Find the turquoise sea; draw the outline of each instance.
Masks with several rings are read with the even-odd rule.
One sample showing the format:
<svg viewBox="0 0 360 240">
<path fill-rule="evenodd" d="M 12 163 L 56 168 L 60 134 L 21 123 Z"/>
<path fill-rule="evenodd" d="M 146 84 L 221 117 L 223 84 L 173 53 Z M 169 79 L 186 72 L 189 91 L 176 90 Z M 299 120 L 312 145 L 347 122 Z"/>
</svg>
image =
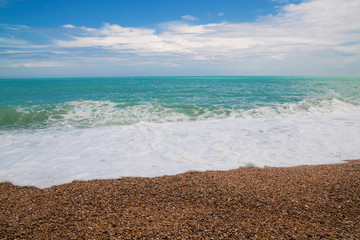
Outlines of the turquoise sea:
<svg viewBox="0 0 360 240">
<path fill-rule="evenodd" d="M 185 172 L 191 170 L 223 170 L 245 166 L 292 166 L 296 165 L 336 163 L 342 160 L 360 158 L 360 77 L 123 77 L 117 78 L 14 79 L 0 79 L 0 181 L 10 181 L 16 184 L 44 187 L 76 180 L 130 176 L 156 176 Z"/>
</svg>

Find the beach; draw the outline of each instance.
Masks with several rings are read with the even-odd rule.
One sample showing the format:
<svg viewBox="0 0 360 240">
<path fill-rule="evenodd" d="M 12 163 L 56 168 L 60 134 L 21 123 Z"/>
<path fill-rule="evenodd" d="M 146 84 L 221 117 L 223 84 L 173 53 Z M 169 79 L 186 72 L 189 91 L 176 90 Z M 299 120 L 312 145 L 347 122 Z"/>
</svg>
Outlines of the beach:
<svg viewBox="0 0 360 240">
<path fill-rule="evenodd" d="M 129 1 L 44 1 L 0 0 L 0 154 L 0 239 L 256 239 L 360 239 L 360 0 L 301 0 L 217 1 L 213 0 Z"/>
<path fill-rule="evenodd" d="M 360 239 L 360 159 L 340 164 L 290 167 L 286 168 L 242 168 L 226 171 L 188 172 L 183 174 L 151 178 L 124 178 L 109 180 L 75 181 L 69 184 L 58 185 L 43 189 L 32 187 L 21 187 L 6 183 L 0 183 L 0 239 L 7 239 L 322 239 Z"/>
<path fill-rule="evenodd" d="M 360 158 L 360 77 L 260 77 L 232 76 L 177 77 L 62 78 L 44 79 L 0 79 L 0 194 L 0 239 L 222 239 L 360 239 L 360 184 L 360 161 L 343 162 Z"/>
</svg>

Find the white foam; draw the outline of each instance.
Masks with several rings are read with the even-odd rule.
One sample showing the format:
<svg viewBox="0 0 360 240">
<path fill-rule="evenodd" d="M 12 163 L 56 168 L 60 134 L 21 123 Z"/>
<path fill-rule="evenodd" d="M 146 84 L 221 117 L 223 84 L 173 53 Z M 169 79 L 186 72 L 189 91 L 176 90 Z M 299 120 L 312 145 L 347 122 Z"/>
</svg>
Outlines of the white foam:
<svg viewBox="0 0 360 240">
<path fill-rule="evenodd" d="M 0 181 L 9 181 L 18 185 L 32 185 L 42 188 L 70 182 L 74 180 L 106 179 L 127 176 L 137 176 L 150 177 L 180 173 L 192 170 L 224 170 L 253 165 L 258 167 L 269 166 L 292 166 L 308 164 L 319 164 L 340 163 L 342 159 L 360 159 L 360 112 L 342 111 L 343 112 L 332 111 L 331 114 L 305 114 L 301 115 L 291 114 L 285 117 L 242 118 L 234 117 L 223 119 L 210 119 L 202 121 L 168 122 L 163 123 L 141 122 L 131 125 L 103 126 L 84 128 L 54 128 L 38 130 L 4 131 L 0 134 Z"/>
</svg>

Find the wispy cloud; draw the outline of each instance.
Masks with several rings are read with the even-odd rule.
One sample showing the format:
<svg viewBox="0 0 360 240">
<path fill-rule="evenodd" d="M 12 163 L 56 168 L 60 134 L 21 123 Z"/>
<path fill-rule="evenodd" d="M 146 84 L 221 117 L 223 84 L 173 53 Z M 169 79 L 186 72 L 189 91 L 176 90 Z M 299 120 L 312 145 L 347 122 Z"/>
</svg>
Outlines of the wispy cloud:
<svg viewBox="0 0 360 240">
<path fill-rule="evenodd" d="M 199 18 L 189 15 L 185 15 L 181 17 L 182 19 L 192 21 L 197 21 L 198 19 Z"/>
<path fill-rule="evenodd" d="M 0 8 L 3 7 L 7 7 L 11 5 L 14 1 L 24 1 L 22 0 L 0 0 Z"/>
<path fill-rule="evenodd" d="M 75 26 L 71 24 L 67 24 L 62 26 L 64 28 L 75 28 Z"/>
<path fill-rule="evenodd" d="M 30 68 L 42 68 L 57 67 L 61 67 L 62 65 L 62 64 L 55 62 L 25 62 L 27 63 L 23 63 L 11 64 L 10 67 L 17 68 L 21 67 Z"/>
<path fill-rule="evenodd" d="M 0 0 L 0 7 L 4 7 L 8 5 L 10 2 L 9 0 Z"/>
<path fill-rule="evenodd" d="M 285 3 L 289 3 L 289 0 L 270 0 L 273 2 L 284 4 Z"/>
<path fill-rule="evenodd" d="M 27 44 L 27 41 L 19 39 L 17 39 L 13 37 L 3 38 L 5 37 L 0 37 L 0 47 L 2 44 L 3 48 L 5 46 L 9 47 L 10 46 L 17 46 Z"/>
</svg>

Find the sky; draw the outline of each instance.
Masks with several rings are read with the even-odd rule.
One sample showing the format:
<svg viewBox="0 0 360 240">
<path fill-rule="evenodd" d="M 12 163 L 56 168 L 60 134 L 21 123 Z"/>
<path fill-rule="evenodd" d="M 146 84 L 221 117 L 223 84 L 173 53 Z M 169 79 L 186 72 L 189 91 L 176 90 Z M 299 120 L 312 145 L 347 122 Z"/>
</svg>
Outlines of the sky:
<svg viewBox="0 0 360 240">
<path fill-rule="evenodd" d="M 360 0 L 120 0 L 0 0 L 0 78 L 55 77 L 109 77 L 132 76 L 224 76 L 228 75 L 249 76 L 360 76 Z"/>
</svg>

